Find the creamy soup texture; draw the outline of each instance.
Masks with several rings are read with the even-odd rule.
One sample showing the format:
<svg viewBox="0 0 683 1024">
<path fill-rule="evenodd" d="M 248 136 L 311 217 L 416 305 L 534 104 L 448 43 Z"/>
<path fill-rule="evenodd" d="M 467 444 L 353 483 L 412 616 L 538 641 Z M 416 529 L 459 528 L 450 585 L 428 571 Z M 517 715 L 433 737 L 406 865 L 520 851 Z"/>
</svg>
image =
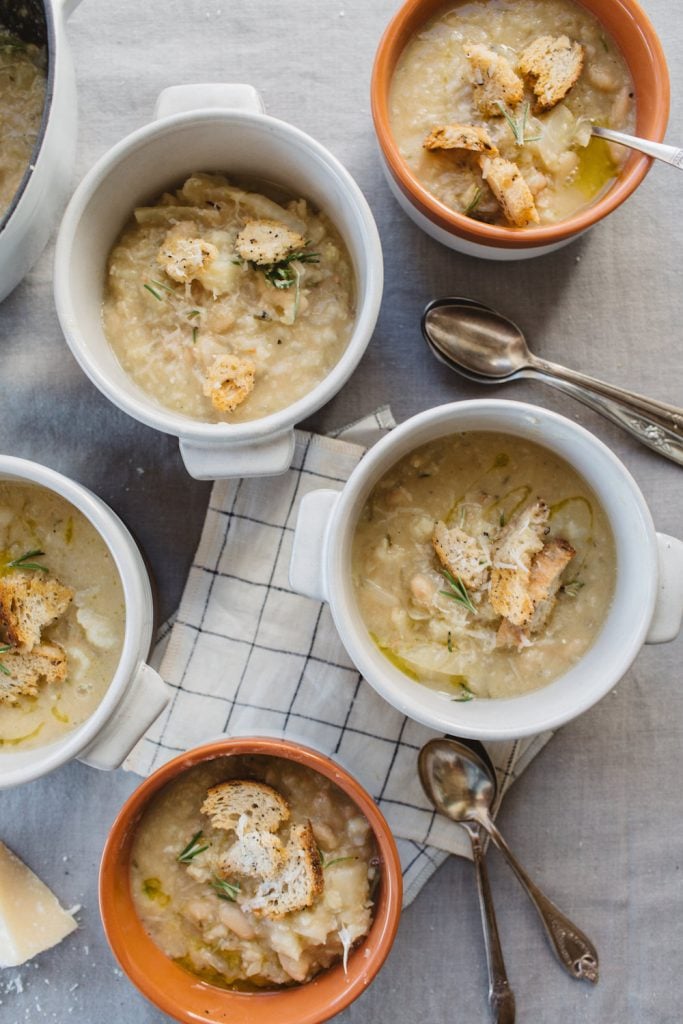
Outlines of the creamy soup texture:
<svg viewBox="0 0 683 1024">
<path fill-rule="evenodd" d="M 372 918 L 372 894 L 378 875 L 375 842 L 369 824 L 353 802 L 336 785 L 306 767 L 283 759 L 264 756 L 223 757 L 188 770 L 157 795 L 138 825 L 131 857 L 131 886 L 136 909 L 150 937 L 170 958 L 211 984 L 248 991 L 307 981 L 322 969 L 347 958 L 354 945 L 369 931 Z M 313 853 L 322 871 L 323 889 L 311 906 L 273 918 L 248 908 L 264 884 L 260 878 L 220 867 L 227 850 L 238 845 L 235 833 L 216 827 L 202 808 L 209 788 L 229 780 L 258 780 L 272 787 L 289 805 L 291 816 L 268 841 L 286 843 L 293 830 L 310 824 L 314 833 Z"/>
<path fill-rule="evenodd" d="M 0 623 L 0 754 L 40 746 L 58 739 L 86 720 L 98 706 L 116 670 L 122 648 L 125 618 L 123 591 L 120 578 L 106 545 L 94 527 L 76 508 L 56 494 L 37 486 L 11 481 L 0 481 L 0 602 L 5 608 L 7 586 L 17 588 L 14 603 L 30 611 L 33 621 L 40 610 L 29 588 L 34 586 L 49 588 L 53 582 L 73 592 L 67 608 L 52 622 L 40 629 L 40 638 L 29 651 L 25 645 L 18 648 L 9 642 L 5 623 Z M 37 693 L 12 699 L 12 691 L 42 650 L 65 657 L 64 679 L 48 682 L 43 676 L 37 681 Z"/>
<path fill-rule="evenodd" d="M 353 581 L 359 610 L 371 636 L 385 656 L 412 679 L 459 699 L 513 697 L 543 686 L 570 669 L 593 643 L 606 617 L 612 598 L 616 575 L 614 542 L 607 519 L 590 487 L 565 461 L 531 442 L 495 433 L 473 432 L 437 439 L 403 458 L 375 485 L 357 524 L 353 548 Z"/>
<path fill-rule="evenodd" d="M 46 79 L 46 57 L 44 48 L 25 43 L 0 26 L 0 219 L 10 204 L 28 165 L 40 126 L 45 97 Z"/>
<path fill-rule="evenodd" d="M 611 37 L 584 7 L 569 0 L 484 0 L 446 8 L 411 39 L 396 66 L 390 93 L 390 124 L 401 154 L 427 190 L 451 209 L 488 223 L 515 226 L 557 223 L 586 207 L 609 187 L 628 155 L 628 150 L 590 136 L 591 123 L 632 132 L 635 126 L 635 103 L 632 81 L 625 61 Z M 488 140 L 484 146 L 474 135 L 465 140 L 460 129 L 444 133 L 443 129 L 455 125 L 484 129 Z M 529 68 L 548 78 L 548 93 L 538 98 L 533 87 L 540 79 Z M 489 143 L 505 163 L 492 164 Z M 539 39 L 542 53 L 528 50 Z M 579 74 L 565 93 L 563 88 Z"/>
<path fill-rule="evenodd" d="M 303 198 L 278 202 L 259 191 L 234 186 L 220 175 L 194 174 L 175 192 L 166 193 L 152 206 L 137 209 L 109 256 L 103 312 L 104 331 L 125 371 L 162 406 L 199 420 L 237 422 L 259 418 L 287 407 L 311 391 L 337 363 L 350 339 L 354 320 L 354 281 L 350 258 L 339 233 L 324 212 L 317 211 Z"/>
</svg>

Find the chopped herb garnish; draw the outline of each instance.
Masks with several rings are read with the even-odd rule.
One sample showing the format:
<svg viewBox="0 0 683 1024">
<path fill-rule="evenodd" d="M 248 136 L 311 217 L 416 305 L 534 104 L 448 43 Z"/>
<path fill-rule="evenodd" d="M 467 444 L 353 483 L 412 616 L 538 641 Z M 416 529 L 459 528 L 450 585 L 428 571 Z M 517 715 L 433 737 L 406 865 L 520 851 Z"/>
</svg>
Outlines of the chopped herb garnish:
<svg viewBox="0 0 683 1024">
<path fill-rule="evenodd" d="M 442 595 L 447 596 L 466 607 L 472 614 L 477 614 L 477 609 L 473 604 L 466 588 L 460 576 L 454 577 L 447 569 L 441 569 L 441 574 L 448 582 L 451 589 L 440 591 Z"/>
<path fill-rule="evenodd" d="M 8 568 L 28 569 L 46 572 L 50 571 L 44 566 L 29 560 L 31 559 L 44 556 L 45 552 L 38 549 L 33 549 L 26 552 L 19 557 L 7 563 Z"/>
<path fill-rule="evenodd" d="M 393 543 L 392 537 L 390 533 L 386 533 L 385 537 L 388 549 L 392 547 Z"/>
<path fill-rule="evenodd" d="M 153 287 L 146 283 L 142 286 L 147 290 L 159 301 L 163 301 L 162 297 Z"/>
<path fill-rule="evenodd" d="M 447 638 L 447 648 L 450 654 L 453 650 L 452 641 L 452 636 L 451 631 L 448 631 Z"/>
<path fill-rule="evenodd" d="M 456 697 L 450 698 L 454 702 L 468 702 L 474 699 L 474 695 L 467 689 L 463 688 L 463 690 Z"/>
<path fill-rule="evenodd" d="M 179 863 L 190 863 L 194 857 L 208 848 L 210 844 L 201 845 L 203 835 L 203 831 L 201 830 L 195 834 L 187 845 L 176 858 Z"/>
<path fill-rule="evenodd" d="M 271 321 L 271 316 L 264 310 L 259 313 L 254 315 L 254 319 L 265 321 Z"/>
<path fill-rule="evenodd" d="M 211 885 L 215 893 L 219 898 L 232 902 L 236 902 L 237 896 L 240 891 L 240 887 L 239 883 L 230 883 L 214 875 Z"/>
<path fill-rule="evenodd" d="M 296 269 L 291 264 L 296 261 L 302 263 L 319 263 L 319 254 L 302 250 L 296 250 L 276 263 L 270 264 L 251 264 L 257 269 L 263 272 L 266 279 L 273 286 L 280 289 L 287 289 L 298 283 L 298 275 Z"/>
<path fill-rule="evenodd" d="M 11 676 L 10 670 L 0 661 L 0 672 L 7 676 Z M 8 646 L 3 646 L 5 647 L 0 648 L 0 654 L 7 652 L 12 649 Z"/>
<path fill-rule="evenodd" d="M 467 216 L 472 214 L 478 206 L 481 200 L 484 191 L 479 187 L 476 187 L 472 197 L 463 209 L 463 214 Z"/>
<path fill-rule="evenodd" d="M 417 474 L 418 478 L 430 478 L 432 474 L 428 472 L 421 472 Z"/>
<path fill-rule="evenodd" d="M 327 855 L 318 845 L 317 849 L 323 870 L 328 868 L 333 865 L 344 862 L 353 861 L 359 859 L 354 855 L 350 855 L 333 858 L 327 861 Z"/>
<path fill-rule="evenodd" d="M 521 116 L 517 119 L 514 118 L 507 107 L 498 99 L 496 103 L 508 124 L 514 136 L 516 145 L 522 146 L 529 142 L 538 141 L 542 136 L 526 137 L 526 129 L 530 105 L 528 101 L 523 104 Z"/>
<path fill-rule="evenodd" d="M 195 325 L 192 329 L 192 342 L 193 346 L 196 343 L 198 335 L 198 329 Z"/>
<path fill-rule="evenodd" d="M 573 597 L 577 596 L 578 592 L 585 586 L 584 582 L 577 579 L 566 582 L 562 588 L 563 592 L 567 594 L 568 596 Z"/>
<path fill-rule="evenodd" d="M 200 316 L 200 310 L 196 309 L 192 309 L 187 315 L 188 320 L 189 319 L 193 319 Z"/>
<path fill-rule="evenodd" d="M 501 528 L 504 527 L 505 523 L 505 516 L 504 512 L 501 512 L 499 518 L 499 525 Z"/>
<path fill-rule="evenodd" d="M 162 282 L 153 279 L 152 284 L 155 286 L 163 290 L 174 294 L 174 289 Z"/>
</svg>

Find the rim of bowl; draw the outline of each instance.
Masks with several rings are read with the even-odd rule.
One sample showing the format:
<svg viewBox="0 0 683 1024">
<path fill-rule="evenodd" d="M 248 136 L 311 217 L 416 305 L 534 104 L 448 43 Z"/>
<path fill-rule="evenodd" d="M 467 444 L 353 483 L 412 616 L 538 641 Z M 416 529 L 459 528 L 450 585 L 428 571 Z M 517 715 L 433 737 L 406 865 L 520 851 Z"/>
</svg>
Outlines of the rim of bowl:
<svg viewBox="0 0 683 1024">
<path fill-rule="evenodd" d="M 635 480 L 621 461 L 602 441 L 584 427 L 554 411 L 524 403 L 500 399 L 483 399 L 444 404 L 415 415 L 393 430 L 372 447 L 350 476 L 331 515 L 329 529 L 336 542 L 327 544 L 325 566 L 330 585 L 330 608 L 344 647 L 363 676 L 384 699 L 408 717 L 432 728 L 483 740 L 509 740 L 537 734 L 566 723 L 592 707 L 621 679 L 642 647 L 654 609 L 656 594 L 656 574 L 643 583 L 640 619 L 636 629 L 631 629 L 614 655 L 613 672 L 595 685 L 585 697 L 575 698 L 569 693 L 559 710 L 536 717 L 527 728 L 503 723 L 495 726 L 471 724 L 462 709 L 473 705 L 445 702 L 439 710 L 424 709 L 424 686 L 410 680 L 374 649 L 365 629 L 361 631 L 349 579 L 348 561 L 345 557 L 358 518 L 359 506 L 383 474 L 412 449 L 402 445 L 424 425 L 441 423 L 445 429 L 433 433 L 430 439 L 415 441 L 414 448 L 440 437 L 471 431 L 516 434 L 511 425 L 493 424 L 489 427 L 462 425 L 462 417 L 475 412 L 494 415 L 507 412 L 559 424 L 600 454 L 622 479 L 632 498 L 634 519 L 640 525 L 646 553 L 653 565 L 657 565 L 655 530 L 649 509 Z M 488 699 L 480 704 L 490 707 L 533 705 L 539 695 L 566 679 L 566 672 L 545 685 L 527 693 L 508 698 Z M 560 455 L 584 480 L 586 476 L 563 451 Z M 591 653 L 599 635 L 570 671 L 574 671 Z M 401 447 L 403 452 L 389 461 L 384 454 Z M 556 448 L 538 438 L 535 443 L 554 452 Z M 607 516 L 613 533 L 613 516 Z"/>
<path fill-rule="evenodd" d="M 402 901 L 402 873 L 396 842 L 381 811 L 361 784 L 345 769 L 330 758 L 309 747 L 290 740 L 255 736 L 222 739 L 196 747 L 170 760 L 142 782 L 120 809 L 107 837 L 100 866 L 99 887 L 100 911 L 105 934 L 116 959 L 130 980 L 153 1003 L 185 1024 L 213 1024 L 267 1024 L 276 1013 L 279 1024 L 320 1024 L 347 1007 L 365 990 L 380 970 L 391 949 L 398 928 Z M 260 993 L 235 992 L 207 984 L 174 963 L 148 936 L 136 912 L 129 885 L 129 860 L 136 829 L 152 798 L 171 782 L 197 764 L 225 756 L 238 756 L 248 754 L 267 755 L 297 762 L 331 780 L 359 807 L 373 830 L 382 867 L 378 903 L 369 934 L 349 958 L 349 975 L 344 976 L 341 964 L 323 971 L 306 984 Z M 185 989 L 203 1008 L 198 1011 L 182 1004 L 180 995 Z"/>
<path fill-rule="evenodd" d="M 383 255 L 378 228 L 367 200 L 352 175 L 330 151 L 315 139 L 290 123 L 263 113 L 244 112 L 225 108 L 183 112 L 150 122 L 126 136 L 104 153 L 85 175 L 77 187 L 67 207 L 58 233 L 54 264 L 54 291 L 58 317 L 65 339 L 78 363 L 89 378 L 109 400 L 134 418 L 165 433 L 191 441 L 220 444 L 247 442 L 284 432 L 316 411 L 338 393 L 353 373 L 370 343 L 379 314 L 383 291 Z M 226 130 L 239 123 L 258 124 L 270 135 L 284 136 L 307 149 L 318 165 L 324 167 L 328 182 L 335 182 L 350 200 L 362 236 L 368 267 L 363 283 L 357 271 L 355 254 L 349 248 L 357 292 L 364 284 L 366 295 L 358 308 L 351 336 L 338 361 L 314 388 L 295 402 L 266 416 L 240 423 L 213 422 L 191 419 L 155 403 L 130 379 L 130 391 L 113 383 L 92 354 L 80 328 L 70 286 L 71 262 L 75 236 L 84 213 L 104 181 L 117 173 L 119 166 L 128 155 L 185 126 L 219 121 Z"/>
<path fill-rule="evenodd" d="M 81 484 L 43 464 L 12 456 L 0 455 L 0 479 L 14 479 L 39 486 L 58 495 L 71 504 L 92 524 L 110 552 L 122 586 L 125 611 L 124 638 L 118 663 L 101 701 L 84 722 L 60 739 L 26 752 L 34 755 L 35 759 L 30 765 L 9 769 L 3 766 L 0 753 L 1 782 L 0 788 L 31 781 L 49 772 L 77 756 L 98 734 L 117 707 L 141 664 L 140 647 L 149 645 L 152 637 L 152 620 L 147 624 L 143 616 L 134 614 L 134 609 L 149 600 L 151 608 L 151 588 L 141 556 L 128 530 L 116 514 L 104 501 Z"/>
<path fill-rule="evenodd" d="M 390 21 L 379 43 L 372 72 L 371 89 L 371 107 L 377 139 L 388 169 L 397 186 L 423 215 L 445 231 L 472 242 L 505 249 L 523 249 L 552 244 L 580 234 L 613 211 L 631 195 L 642 181 L 653 163 L 653 158 L 633 152 L 609 189 L 587 208 L 556 224 L 520 229 L 484 224 L 455 211 L 440 201 L 425 188 L 400 154 L 390 125 L 389 95 L 395 67 L 411 36 L 429 18 L 448 6 L 443 0 L 407 0 Z M 616 40 L 633 80 L 636 99 L 637 133 L 654 141 L 662 142 L 667 128 L 670 104 L 670 81 L 665 55 L 660 41 L 649 18 L 636 0 L 573 0 L 592 14 Z M 639 51 L 639 60 L 628 60 L 623 42 L 627 37 Z M 643 129 L 640 96 L 645 96 L 649 114 Z M 612 10 L 611 24 L 606 24 L 604 9 Z"/>
</svg>

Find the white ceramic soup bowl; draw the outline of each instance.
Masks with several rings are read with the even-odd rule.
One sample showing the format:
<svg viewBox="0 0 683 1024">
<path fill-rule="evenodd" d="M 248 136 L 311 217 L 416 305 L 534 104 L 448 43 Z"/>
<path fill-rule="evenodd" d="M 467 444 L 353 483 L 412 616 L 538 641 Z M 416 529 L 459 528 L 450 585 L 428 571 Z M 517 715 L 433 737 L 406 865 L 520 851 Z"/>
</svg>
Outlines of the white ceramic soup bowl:
<svg viewBox="0 0 683 1024">
<path fill-rule="evenodd" d="M 387 701 L 409 717 L 438 730 L 476 739 L 509 739 L 534 734 L 557 727 L 582 713 L 604 696 L 626 672 L 644 643 L 670 641 L 680 630 L 683 607 L 683 542 L 655 532 L 646 502 L 631 475 L 613 453 L 591 433 L 562 416 L 536 406 L 500 400 L 480 400 L 444 405 L 412 417 L 385 437 L 365 455 L 341 491 L 315 490 L 302 498 L 289 573 L 293 590 L 328 602 L 342 642 L 362 675 Z M 373 486 L 403 456 L 431 440 L 466 431 L 494 431 L 536 442 L 565 459 L 582 475 L 597 496 L 609 520 L 616 544 L 617 576 L 614 597 L 605 622 L 593 644 L 574 667 L 542 689 L 507 699 L 486 699 L 458 702 L 407 677 L 386 659 L 371 640 L 356 603 L 351 576 L 351 550 L 357 520 Z"/>
<path fill-rule="evenodd" d="M 145 663 L 153 637 L 153 602 L 149 578 L 139 550 L 124 524 L 104 502 L 83 486 L 40 464 L 0 454 L 0 480 L 14 480 L 38 485 L 56 493 L 68 501 L 91 522 L 106 544 L 119 574 L 124 592 L 125 620 L 124 640 L 117 668 L 100 704 L 85 722 L 54 742 L 25 751 L 9 747 L 0 749 L 0 789 L 31 781 L 75 758 L 101 770 L 110 770 L 119 766 L 136 743 L 168 703 L 172 692 L 156 672 Z"/>
<path fill-rule="evenodd" d="M 41 125 L 30 161 L 9 207 L 0 212 L 0 301 L 6 297 L 21 280 L 41 253 L 56 224 L 70 189 L 76 148 L 77 108 L 74 72 L 64 23 L 81 0 L 28 0 L 24 3 L 0 0 L 0 23 L 24 40 L 46 46 L 48 55 L 46 92 Z"/>
<path fill-rule="evenodd" d="M 377 319 L 382 294 L 383 266 L 379 235 L 369 206 L 351 176 L 326 149 L 292 125 L 265 115 L 258 92 L 247 85 L 196 85 L 171 87 L 159 96 L 154 121 L 125 138 L 104 155 L 84 178 L 68 206 L 59 232 L 55 264 L 55 294 L 58 314 L 65 337 L 81 367 L 100 390 L 124 411 L 150 426 L 179 437 L 182 456 L 190 474 L 199 479 L 269 475 L 284 472 L 291 463 L 294 447 L 294 425 L 321 407 L 345 384 L 365 351 Z M 154 200 L 165 190 L 179 186 L 193 171 L 213 171 L 239 178 L 272 181 L 297 196 L 304 196 L 328 214 L 345 241 L 355 270 L 356 314 L 352 336 L 338 363 L 308 394 L 284 409 L 256 420 L 236 424 L 201 422 L 163 407 L 134 383 L 120 365 L 105 336 L 100 318 L 107 256 L 135 207 Z"/>
</svg>

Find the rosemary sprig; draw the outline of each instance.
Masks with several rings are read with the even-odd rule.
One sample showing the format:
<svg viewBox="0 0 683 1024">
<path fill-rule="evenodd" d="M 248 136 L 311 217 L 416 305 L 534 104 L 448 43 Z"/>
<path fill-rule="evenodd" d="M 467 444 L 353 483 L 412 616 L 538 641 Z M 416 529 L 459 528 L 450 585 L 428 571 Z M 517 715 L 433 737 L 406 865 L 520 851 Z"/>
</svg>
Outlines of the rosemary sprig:
<svg viewBox="0 0 683 1024">
<path fill-rule="evenodd" d="M 239 883 L 230 883 L 224 880 L 214 876 L 211 882 L 211 885 L 216 895 L 221 899 L 236 903 L 237 896 L 240 891 L 240 887 Z"/>
<path fill-rule="evenodd" d="M 287 289 L 298 284 L 299 273 L 291 264 L 296 261 L 302 263 L 319 263 L 319 254 L 302 250 L 296 250 L 274 264 L 254 264 L 255 268 L 263 272 L 266 279 L 270 284 L 279 289 Z"/>
<path fill-rule="evenodd" d="M 28 560 L 38 557 L 44 556 L 45 552 L 38 549 L 31 549 L 19 557 L 7 563 L 8 568 L 28 569 L 42 571 L 46 573 L 50 571 L 44 566 Z"/>
<path fill-rule="evenodd" d="M 192 329 L 192 345 L 196 344 L 197 339 L 198 335 L 198 329 L 195 325 Z"/>
<path fill-rule="evenodd" d="M 463 688 L 461 692 L 455 697 L 451 698 L 452 702 L 468 702 L 474 699 L 474 695 L 470 691 L 465 688 Z"/>
<path fill-rule="evenodd" d="M 198 309 L 194 309 L 187 313 L 187 319 L 194 319 L 200 316 L 202 312 Z"/>
<path fill-rule="evenodd" d="M 454 600 L 468 609 L 472 614 L 477 614 L 477 610 L 472 602 L 467 590 L 460 576 L 455 577 L 446 569 L 440 569 L 441 575 L 445 578 L 449 585 L 450 589 L 440 591 L 441 594 Z"/>
<path fill-rule="evenodd" d="M 482 189 L 477 186 L 472 197 L 463 210 L 463 214 L 467 216 L 472 214 L 475 211 L 481 200 L 483 193 Z"/>
<path fill-rule="evenodd" d="M 190 841 L 177 857 L 177 861 L 181 863 L 189 863 L 200 853 L 209 848 L 209 844 L 200 845 L 203 835 L 203 831 L 201 830 L 194 835 Z"/>
<path fill-rule="evenodd" d="M 507 107 L 498 99 L 496 103 L 508 124 L 513 134 L 517 146 L 523 146 L 527 143 L 540 140 L 541 135 L 526 138 L 526 132 L 527 122 L 530 105 L 528 101 L 523 104 L 521 116 L 516 120 L 512 115 Z"/>
<path fill-rule="evenodd" d="M 567 582 L 562 588 L 564 593 L 571 597 L 575 597 L 581 589 L 585 586 L 585 582 L 575 579 Z"/>
<path fill-rule="evenodd" d="M 147 290 L 159 301 L 163 301 L 163 297 L 149 284 L 146 283 L 142 286 Z"/>
<path fill-rule="evenodd" d="M 0 661 L 0 672 L 7 676 L 11 676 L 10 670 Z M 7 645 L 0 647 L 0 654 L 6 653 L 12 649 L 10 645 Z"/>
<path fill-rule="evenodd" d="M 350 855 L 334 858 L 327 860 L 325 851 L 324 851 L 318 846 L 317 848 L 323 870 L 324 870 L 335 864 L 352 861 L 359 859 L 354 855 Z"/>
<path fill-rule="evenodd" d="M 163 290 L 172 294 L 175 294 L 175 290 L 171 287 L 162 282 L 156 280 L 152 280 L 152 284 L 157 287 Z"/>
</svg>

